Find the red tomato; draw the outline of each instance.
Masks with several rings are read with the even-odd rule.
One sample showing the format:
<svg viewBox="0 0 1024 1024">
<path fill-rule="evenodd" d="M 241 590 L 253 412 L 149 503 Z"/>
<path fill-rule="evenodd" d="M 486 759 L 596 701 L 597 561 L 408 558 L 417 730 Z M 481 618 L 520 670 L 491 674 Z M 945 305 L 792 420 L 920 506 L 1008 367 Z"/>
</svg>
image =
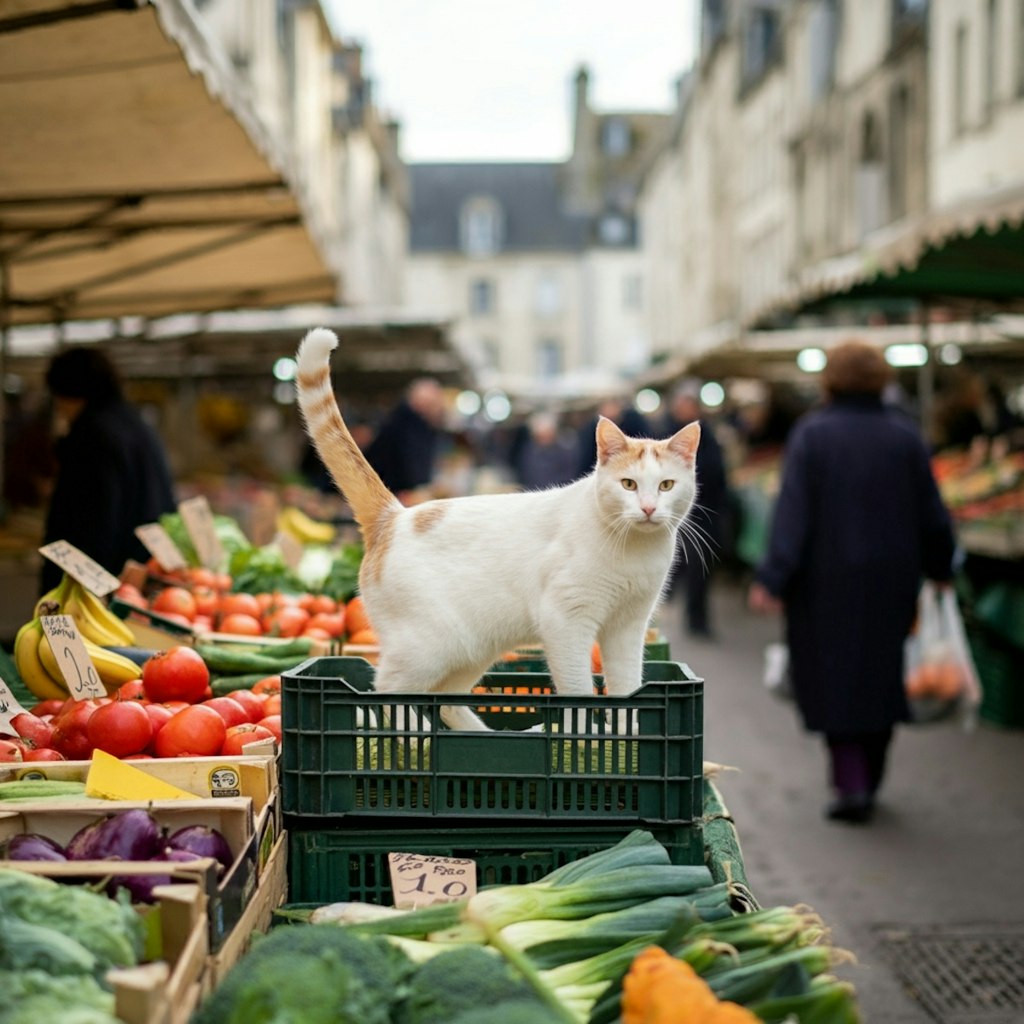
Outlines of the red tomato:
<svg viewBox="0 0 1024 1024">
<path fill-rule="evenodd" d="M 271 675 L 257 681 L 252 688 L 253 693 L 264 698 L 275 695 L 279 695 L 281 691 L 282 683 L 280 675 Z"/>
<path fill-rule="evenodd" d="M 246 593 L 225 593 L 219 598 L 218 613 L 222 620 L 233 614 L 241 614 L 248 615 L 258 620 L 261 613 L 260 605 L 255 595 Z"/>
<path fill-rule="evenodd" d="M 251 615 L 243 613 L 231 613 L 221 619 L 219 627 L 220 631 L 226 633 L 257 636 L 263 634 L 263 628 L 259 619 Z"/>
<path fill-rule="evenodd" d="M 195 705 L 181 710 L 165 723 L 156 735 L 153 746 L 157 757 L 211 756 L 219 753 L 225 739 L 227 728 L 222 718 L 215 710 L 204 705 Z"/>
<path fill-rule="evenodd" d="M 212 616 L 197 614 L 192 623 L 193 628 L 197 633 L 212 632 L 214 628 L 214 620 Z"/>
<path fill-rule="evenodd" d="M 197 616 L 202 616 L 213 617 L 217 610 L 220 599 L 216 590 L 209 586 L 198 587 L 193 591 L 193 595 Z"/>
<path fill-rule="evenodd" d="M 141 590 L 133 584 L 124 582 L 115 590 L 113 596 L 122 601 L 140 608 L 147 608 L 147 602 Z"/>
<path fill-rule="evenodd" d="M 251 723 L 246 723 L 228 728 L 223 746 L 220 753 L 226 756 L 236 756 L 244 754 L 244 745 L 264 740 L 276 739 L 272 730 L 261 724 Z"/>
<path fill-rule="evenodd" d="M 20 742 L 15 740 L 0 739 L 0 763 L 15 762 L 20 762 L 24 760 L 24 750 Z"/>
<path fill-rule="evenodd" d="M 140 678 L 126 682 L 119 687 L 116 692 L 116 699 L 120 701 L 132 700 L 141 702 L 145 702 L 147 698 L 144 688 L 143 680 Z"/>
<path fill-rule="evenodd" d="M 87 724 L 91 715 L 97 711 L 100 706 L 96 700 L 69 700 L 62 711 L 53 721 L 54 730 L 51 745 L 70 760 L 88 760 L 91 756 L 94 748 L 87 731 Z"/>
<path fill-rule="evenodd" d="M 299 636 L 320 642 L 325 644 L 329 643 L 334 638 L 324 629 L 316 627 L 308 626 Z"/>
<path fill-rule="evenodd" d="M 218 573 L 216 576 L 215 589 L 222 592 L 226 592 L 230 591 L 233 584 L 233 580 L 230 574 L 226 573 Z"/>
<path fill-rule="evenodd" d="M 23 742 L 27 749 L 49 748 L 52 743 L 53 728 L 52 724 L 29 712 L 22 712 L 11 719 L 10 726 L 13 731 Z"/>
<path fill-rule="evenodd" d="M 332 613 L 320 612 L 313 614 L 309 621 L 307 628 L 315 628 L 322 629 L 332 637 L 341 637 L 345 628 L 345 618 L 343 610 Z"/>
<path fill-rule="evenodd" d="M 280 692 L 266 696 L 264 703 L 264 716 L 271 715 L 280 714 L 281 708 L 281 697 Z"/>
<path fill-rule="evenodd" d="M 52 748 L 45 747 L 28 750 L 24 751 L 24 761 L 29 762 L 63 761 L 67 759 L 58 751 Z"/>
<path fill-rule="evenodd" d="M 264 717 L 264 699 L 252 690 L 242 689 L 237 689 L 226 695 L 240 705 L 246 713 L 248 722 L 255 722 Z"/>
<path fill-rule="evenodd" d="M 205 700 L 202 706 L 212 708 L 223 718 L 227 728 L 249 722 L 249 716 L 245 708 L 235 700 L 227 696 L 220 696 Z"/>
<path fill-rule="evenodd" d="M 339 607 L 337 602 L 331 597 L 325 594 L 319 594 L 313 596 L 309 609 L 312 614 L 332 614 L 338 611 Z"/>
<path fill-rule="evenodd" d="M 93 746 L 118 758 L 143 752 L 153 737 L 153 725 L 145 708 L 135 700 L 113 702 L 97 709 L 88 720 L 87 729 L 88 737 Z"/>
<path fill-rule="evenodd" d="M 168 720 L 176 713 L 175 709 L 163 704 L 147 703 L 142 705 L 150 720 L 152 727 L 154 737 Z M 182 705 L 185 707 L 191 706 L 189 705 Z"/>
<path fill-rule="evenodd" d="M 149 605 L 151 611 L 167 616 L 174 615 L 183 616 L 189 623 L 195 617 L 197 609 L 196 602 L 192 592 L 183 587 L 173 586 L 168 586 L 155 595 Z"/>
<path fill-rule="evenodd" d="M 188 701 L 172 700 L 170 701 L 161 702 L 160 706 L 167 708 L 173 713 L 177 713 L 179 711 L 192 705 Z"/>
<path fill-rule="evenodd" d="M 291 605 L 286 605 L 269 614 L 265 621 L 266 632 L 270 635 L 291 638 L 299 635 L 306 626 L 310 618 L 309 612 L 297 606 Z"/>
<path fill-rule="evenodd" d="M 282 741 L 282 734 L 281 715 L 278 713 L 269 715 L 260 720 L 257 725 L 267 729 L 274 735 L 276 742 L 280 745 Z"/>
<path fill-rule="evenodd" d="M 180 645 L 164 651 L 159 651 L 148 659 L 142 667 L 142 678 L 146 695 L 151 701 L 162 703 L 169 701 L 180 700 L 193 704 L 202 700 L 210 680 L 209 671 L 202 657 L 192 648 Z"/>
<path fill-rule="evenodd" d="M 40 717 L 48 715 L 57 715 L 64 707 L 68 699 L 47 699 L 36 704 L 30 709 L 30 713 Z"/>
<path fill-rule="evenodd" d="M 130 760 L 153 759 L 153 755 L 148 753 L 139 753 L 137 754 L 128 755 L 125 757 L 121 760 Z"/>
<path fill-rule="evenodd" d="M 313 603 L 315 599 L 314 595 L 310 593 L 306 593 L 299 596 L 296 603 L 302 609 L 311 613 Z"/>
<path fill-rule="evenodd" d="M 214 589 L 217 581 L 217 575 L 213 570 L 200 566 L 198 567 L 191 567 L 186 570 L 186 576 L 188 580 L 192 585 L 194 594 L 201 589 Z"/>
</svg>

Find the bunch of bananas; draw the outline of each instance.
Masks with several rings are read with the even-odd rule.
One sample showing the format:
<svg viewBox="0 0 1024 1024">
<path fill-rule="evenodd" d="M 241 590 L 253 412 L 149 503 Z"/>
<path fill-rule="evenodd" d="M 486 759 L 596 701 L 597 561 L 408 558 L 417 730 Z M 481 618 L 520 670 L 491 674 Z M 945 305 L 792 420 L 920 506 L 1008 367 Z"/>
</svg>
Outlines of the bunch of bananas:
<svg viewBox="0 0 1024 1024">
<path fill-rule="evenodd" d="M 140 668 L 136 662 L 109 648 L 133 646 L 136 641 L 129 625 L 111 612 L 102 601 L 66 573 L 58 586 L 36 601 L 33 619 L 22 626 L 16 635 L 13 654 L 18 672 L 27 688 L 40 699 L 67 699 L 69 693 L 50 644 L 42 630 L 40 616 L 62 614 L 73 617 L 88 654 L 104 687 L 111 694 L 125 682 L 139 678 Z"/>
<path fill-rule="evenodd" d="M 279 530 L 290 535 L 303 544 L 328 545 L 334 541 L 336 534 L 336 528 L 331 524 L 313 519 L 301 509 L 295 506 L 286 506 L 278 514 L 276 524 Z"/>
</svg>

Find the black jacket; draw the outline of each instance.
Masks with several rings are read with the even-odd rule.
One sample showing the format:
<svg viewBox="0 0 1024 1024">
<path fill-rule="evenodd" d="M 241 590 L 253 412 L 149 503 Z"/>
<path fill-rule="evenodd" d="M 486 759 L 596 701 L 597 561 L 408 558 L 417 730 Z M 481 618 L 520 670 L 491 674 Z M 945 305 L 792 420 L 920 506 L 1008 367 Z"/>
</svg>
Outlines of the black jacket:
<svg viewBox="0 0 1024 1024">
<path fill-rule="evenodd" d="M 86 408 L 73 422 L 68 433 L 56 443 L 57 474 L 45 524 L 44 543 L 65 539 L 112 573 L 118 576 L 128 558 L 145 561 L 149 554 L 133 532 L 136 526 L 156 521 L 160 515 L 176 508 L 171 471 L 160 438 L 133 406 L 124 401 L 97 408 Z M 46 559 L 41 572 L 41 593 L 58 584 L 62 570 Z"/>
<path fill-rule="evenodd" d="M 916 426 L 902 414 L 869 397 L 848 397 L 807 414 L 795 426 L 786 444 L 780 492 L 772 515 L 768 551 L 755 576 L 774 594 L 784 600 L 794 694 L 808 730 L 830 733 L 879 732 L 908 717 L 903 674 L 903 646 L 914 619 L 921 579 L 950 580 L 955 542 L 951 522 L 932 474 L 928 453 Z"/>
<path fill-rule="evenodd" d="M 414 490 L 430 483 L 433 477 L 439 435 L 438 431 L 403 399 L 385 420 L 366 452 L 367 459 L 389 489 L 394 493 Z"/>
</svg>

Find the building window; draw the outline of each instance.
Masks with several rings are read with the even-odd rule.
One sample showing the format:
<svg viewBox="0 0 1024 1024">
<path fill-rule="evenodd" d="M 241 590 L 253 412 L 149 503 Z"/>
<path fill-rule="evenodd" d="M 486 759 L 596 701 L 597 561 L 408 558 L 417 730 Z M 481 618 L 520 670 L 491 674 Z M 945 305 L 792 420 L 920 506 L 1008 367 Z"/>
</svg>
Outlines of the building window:
<svg viewBox="0 0 1024 1024">
<path fill-rule="evenodd" d="M 544 338 L 538 343 L 537 354 L 537 374 L 541 379 L 550 380 L 559 376 L 562 372 L 562 347 L 558 339 Z"/>
<path fill-rule="evenodd" d="M 503 219 L 500 204 L 491 197 L 475 197 L 464 203 L 460 217 L 460 234 L 462 250 L 469 256 L 485 256 L 494 254 L 500 250 L 503 238 Z"/>
<path fill-rule="evenodd" d="M 602 127 L 602 150 L 606 156 L 619 157 L 627 155 L 631 148 L 631 131 L 629 123 L 622 118 L 615 117 L 604 120 Z"/>
<path fill-rule="evenodd" d="M 839 21 L 838 10 L 838 0 L 821 0 L 811 11 L 808 30 L 809 62 L 809 87 L 811 101 L 821 99 L 830 91 L 834 83 Z"/>
<path fill-rule="evenodd" d="M 485 278 L 480 278 L 470 281 L 469 302 L 470 315 L 481 316 L 493 313 L 495 309 L 495 289 L 494 282 Z"/>
<path fill-rule="evenodd" d="M 893 221 L 903 216 L 908 212 L 908 181 L 910 166 L 911 141 L 910 137 L 911 115 L 911 105 L 910 90 L 904 83 L 895 88 L 890 99 L 889 138 L 890 161 L 889 165 L 890 185 L 890 208 Z"/>
<path fill-rule="evenodd" d="M 742 83 L 744 87 L 752 85 L 763 77 L 774 62 L 778 60 L 781 54 L 781 35 L 778 11 L 765 7 L 754 6 L 748 11 L 743 36 L 742 65 Z"/>
<path fill-rule="evenodd" d="M 863 238 L 886 222 L 885 170 L 882 149 L 881 131 L 875 114 L 869 111 L 864 115 L 861 125 L 860 158 L 857 171 L 857 202 L 859 238 Z"/>
<path fill-rule="evenodd" d="M 537 315 L 545 317 L 556 315 L 562 311 L 562 293 L 561 282 L 552 274 L 548 273 L 542 275 L 537 282 L 535 294 L 535 311 Z"/>
<path fill-rule="evenodd" d="M 954 48 L 953 103 L 953 130 L 955 137 L 963 134 L 966 129 L 968 44 L 968 30 L 966 24 L 960 23 L 956 29 Z"/>
<path fill-rule="evenodd" d="M 642 278 L 640 274 L 629 274 L 623 280 L 623 307 L 628 310 L 639 311 L 642 306 Z"/>
<path fill-rule="evenodd" d="M 599 239 L 603 244 L 611 246 L 620 246 L 628 243 L 630 236 L 630 229 L 629 220 L 623 215 L 616 213 L 609 213 L 602 216 L 599 222 L 598 229 Z"/>
</svg>

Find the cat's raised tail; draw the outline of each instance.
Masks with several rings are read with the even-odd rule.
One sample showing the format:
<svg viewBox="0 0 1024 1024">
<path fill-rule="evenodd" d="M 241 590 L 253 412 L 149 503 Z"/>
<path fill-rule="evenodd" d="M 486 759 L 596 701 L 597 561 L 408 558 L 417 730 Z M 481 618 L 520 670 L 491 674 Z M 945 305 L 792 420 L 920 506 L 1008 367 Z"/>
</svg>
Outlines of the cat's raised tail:
<svg viewBox="0 0 1024 1024">
<path fill-rule="evenodd" d="M 309 435 L 336 485 L 343 494 L 364 534 L 371 533 L 385 512 L 389 513 L 401 505 L 373 469 L 352 437 L 342 417 L 332 385 L 330 371 L 330 354 L 338 344 L 337 336 L 327 328 L 315 328 L 307 333 L 298 348 L 296 381 L 298 403 Z"/>
</svg>

